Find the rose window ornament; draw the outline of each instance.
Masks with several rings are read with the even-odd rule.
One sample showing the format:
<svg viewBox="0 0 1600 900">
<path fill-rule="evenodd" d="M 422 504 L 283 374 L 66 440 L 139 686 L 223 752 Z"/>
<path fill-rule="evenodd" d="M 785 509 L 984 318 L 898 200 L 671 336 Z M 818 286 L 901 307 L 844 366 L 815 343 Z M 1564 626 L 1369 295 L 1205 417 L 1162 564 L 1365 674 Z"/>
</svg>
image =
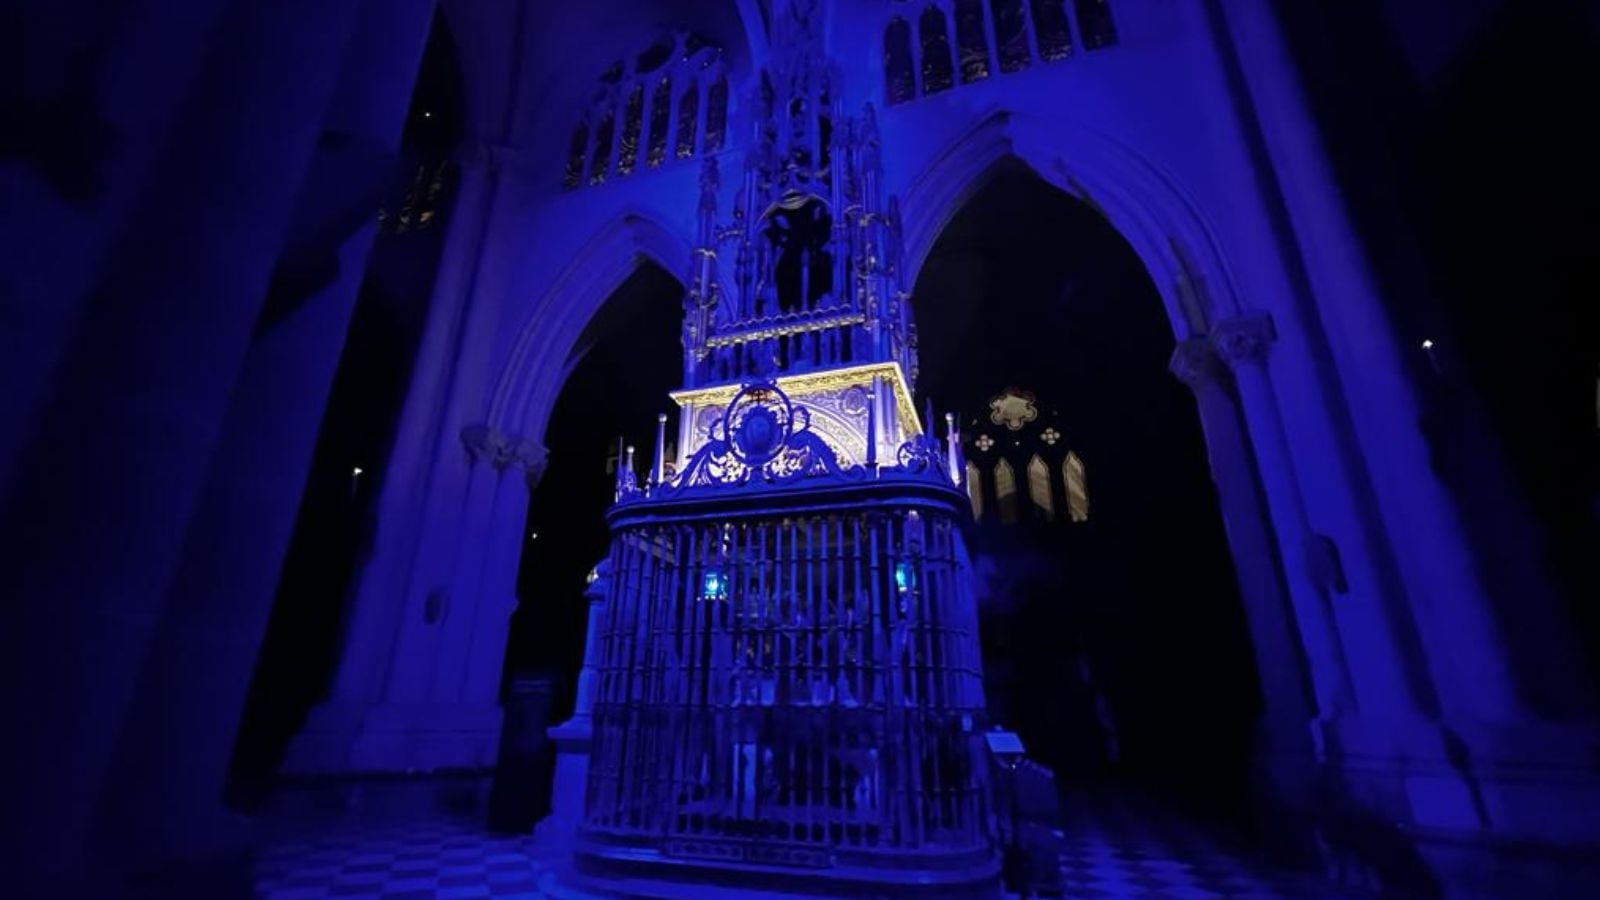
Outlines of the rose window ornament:
<svg viewBox="0 0 1600 900">
<path fill-rule="evenodd" d="M 1040 436 L 1043 441 L 1049 446 L 1053 446 L 1061 439 L 1062 435 L 1052 426 L 1044 429 Z"/>
<path fill-rule="evenodd" d="M 1020 431 L 1023 426 L 1038 419 L 1038 410 L 1034 393 L 1013 388 L 1009 388 L 989 401 L 991 423 L 998 425 L 1003 425 L 1010 431 Z"/>
<path fill-rule="evenodd" d="M 975 445 L 980 451 L 985 452 L 989 451 L 994 445 L 994 441 L 988 434 L 980 434 L 975 441 Z"/>
</svg>

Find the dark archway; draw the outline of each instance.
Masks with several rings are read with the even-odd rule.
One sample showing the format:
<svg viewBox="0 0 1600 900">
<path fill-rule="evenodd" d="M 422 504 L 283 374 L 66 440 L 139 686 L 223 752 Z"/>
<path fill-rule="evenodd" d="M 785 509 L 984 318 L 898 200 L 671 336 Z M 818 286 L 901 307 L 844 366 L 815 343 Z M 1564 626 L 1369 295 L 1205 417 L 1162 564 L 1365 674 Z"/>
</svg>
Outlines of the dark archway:
<svg viewBox="0 0 1600 900">
<path fill-rule="evenodd" d="M 1021 163 L 1000 164 L 944 228 L 922 268 L 914 293 L 921 351 L 920 390 L 940 407 L 959 410 L 968 454 L 993 497 L 993 468 L 1005 458 L 1016 478 L 1019 509 L 1013 525 L 988 508 L 974 532 L 975 565 L 985 578 L 984 636 L 990 708 L 1020 732 L 1038 757 L 1067 781 L 1109 778 L 1149 783 L 1232 816 L 1245 810 L 1246 774 L 1260 688 L 1193 396 L 1166 369 L 1175 342 L 1163 305 L 1141 261 L 1117 232 L 1091 208 L 1046 184 Z M 1030 431 L 991 423 L 989 400 L 1011 387 L 1033 393 L 1039 417 Z M 1090 506 L 1084 522 L 1069 516 L 1056 459 L 1068 445 L 1085 466 Z M 1048 460 L 1055 479 L 1053 519 L 1031 502 L 1024 465 L 1036 450 Z M 1046 447 L 1026 447 L 1047 421 L 1061 435 Z"/>
<path fill-rule="evenodd" d="M 544 434 L 549 464 L 530 500 L 517 583 L 519 605 L 512 617 L 507 645 L 502 694 L 509 706 L 501 757 L 503 779 L 520 764 L 529 770 L 509 775 L 518 787 L 545 798 L 553 757 L 544 751 L 543 729 L 571 715 L 578 671 L 582 663 L 588 607 L 583 595 L 588 573 L 606 553 L 610 538 L 603 514 L 613 500 L 619 437 L 638 447 L 636 468 L 641 474 L 649 466 L 658 414 L 668 412 L 666 394 L 681 382 L 682 352 L 679 336 L 684 287 L 654 263 L 643 263 L 616 289 L 585 328 L 566 363 L 567 373 Z M 513 759 L 519 747 L 536 749 L 519 763 Z"/>
</svg>

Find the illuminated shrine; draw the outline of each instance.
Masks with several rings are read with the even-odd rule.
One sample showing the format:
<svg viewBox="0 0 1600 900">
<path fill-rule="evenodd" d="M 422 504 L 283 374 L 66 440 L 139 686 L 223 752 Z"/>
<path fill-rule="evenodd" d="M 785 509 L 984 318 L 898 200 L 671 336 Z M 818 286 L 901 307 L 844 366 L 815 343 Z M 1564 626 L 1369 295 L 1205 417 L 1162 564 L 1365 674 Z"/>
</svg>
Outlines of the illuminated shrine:
<svg viewBox="0 0 1600 900">
<path fill-rule="evenodd" d="M 695 262 L 684 307 L 684 387 L 672 395 L 679 407 L 678 459 L 665 460 L 666 416 L 662 416 L 650 473 L 640 482 L 631 465 L 619 465 L 610 554 L 599 570 L 603 604 L 592 618 L 585 687 L 592 705 L 593 739 L 574 863 L 580 878 L 596 885 L 699 883 L 817 895 L 925 891 L 930 896 L 989 896 L 997 889 L 998 862 L 991 833 L 977 612 L 960 524 L 968 514 L 963 453 L 953 419 L 943 441 L 914 410 L 915 334 L 896 261 L 896 219 L 879 190 L 878 136 L 871 107 L 849 116 L 835 96 L 837 72 L 825 64 L 803 22 L 794 24 L 760 83 L 758 123 L 729 225 L 718 221 L 716 160 L 704 162 Z"/>
</svg>

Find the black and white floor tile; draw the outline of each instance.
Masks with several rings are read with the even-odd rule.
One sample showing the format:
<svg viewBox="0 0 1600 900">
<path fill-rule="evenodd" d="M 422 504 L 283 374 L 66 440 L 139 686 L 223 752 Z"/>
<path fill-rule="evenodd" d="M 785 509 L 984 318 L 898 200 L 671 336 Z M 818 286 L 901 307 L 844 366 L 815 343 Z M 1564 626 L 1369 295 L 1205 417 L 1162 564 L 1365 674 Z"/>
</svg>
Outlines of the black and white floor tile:
<svg viewBox="0 0 1600 900">
<path fill-rule="evenodd" d="M 554 869 L 527 838 L 490 835 L 475 821 L 444 819 L 397 824 L 340 827 L 318 835 L 276 841 L 259 855 L 255 876 L 256 896 L 273 900 L 312 900 L 316 898 L 383 898 L 389 900 L 436 898 L 546 898 Z M 1111 808 L 1070 815 L 1059 837 L 1061 873 L 1059 887 L 1064 898 L 1123 898 L 1185 900 L 1350 897 L 1312 876 L 1276 870 L 1188 822 L 1168 816 Z"/>
</svg>

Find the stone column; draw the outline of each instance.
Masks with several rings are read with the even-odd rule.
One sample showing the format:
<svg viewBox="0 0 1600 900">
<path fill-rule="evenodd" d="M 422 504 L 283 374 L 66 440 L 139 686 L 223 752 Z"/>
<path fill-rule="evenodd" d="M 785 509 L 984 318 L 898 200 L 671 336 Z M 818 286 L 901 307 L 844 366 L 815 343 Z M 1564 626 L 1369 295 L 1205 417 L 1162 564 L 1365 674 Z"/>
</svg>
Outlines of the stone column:
<svg viewBox="0 0 1600 900">
<path fill-rule="evenodd" d="M 211 50 L 159 158 L 142 177 L 137 216 L 114 238 L 70 346 L 54 369 L 50 395 L 0 508 L 0 570 L 6 573 L 11 615 L 0 638 L 6 684 L 29 686 L 14 693 L 12 757 L 0 766 L 0 796 L 5 796 L 8 887 L 24 897 L 109 894 L 89 884 L 97 872 L 140 861 L 96 852 L 90 838 L 119 751 L 138 729 L 160 726 L 140 720 L 135 699 L 168 614 L 199 630 L 223 609 L 168 608 L 171 588 L 276 262 L 288 236 L 297 193 L 310 166 L 356 18 L 356 4 L 283 0 L 229 4 L 208 37 Z M 140 816 L 106 822 L 122 834 L 165 831 L 164 811 L 140 809 Z"/>
<path fill-rule="evenodd" d="M 338 670 L 328 700 L 314 709 L 290 748 L 284 769 L 294 772 L 328 773 L 352 771 L 351 748 L 367 713 L 382 702 L 391 680 L 395 646 L 404 620 L 426 613 L 433 587 L 418 581 L 418 558 L 442 519 L 453 519 L 464 507 L 456 494 L 468 469 L 460 464 L 459 426 L 450 428 L 453 399 L 462 381 L 483 377 L 464 343 L 470 322 L 492 314 L 493 303 L 480 301 L 476 286 L 492 223 L 499 207 L 500 172 L 493 155 L 478 148 L 461 155 L 457 192 L 447 221 L 448 233 L 418 355 L 378 503 L 377 530 L 372 556 L 359 575 Z"/>
<path fill-rule="evenodd" d="M 583 820 L 589 762 L 593 735 L 592 711 L 597 687 L 598 637 L 606 607 L 610 573 L 610 560 L 604 560 L 596 566 L 596 576 L 583 593 L 589 604 L 583 661 L 577 682 L 573 715 L 565 722 L 547 729 L 547 734 L 556 746 L 557 759 L 553 778 L 551 812 L 536 828 L 536 840 L 557 847 L 569 842 Z"/>
<path fill-rule="evenodd" d="M 140 681 L 135 710 L 105 802 L 103 834 L 123 851 L 143 855 L 176 852 L 180 844 L 203 848 L 232 822 L 219 803 L 250 685 L 326 407 L 375 234 L 375 210 L 397 179 L 401 133 L 433 13 L 434 0 L 365 0 L 306 184 L 300 192 L 289 248 L 279 262 L 265 316 L 249 349 L 191 525 L 162 622 Z M 298 283 L 289 269 L 301 265 L 337 272 L 330 284 L 299 297 L 283 287 Z M 130 835 L 120 823 L 134 819 L 146 825 Z"/>
<path fill-rule="evenodd" d="M 1311 682 L 1301 650 L 1302 640 L 1288 593 L 1283 559 L 1268 518 L 1253 452 L 1233 390 L 1229 372 L 1208 339 L 1200 337 L 1183 340 L 1175 349 L 1169 368 L 1195 394 L 1212 473 L 1250 630 L 1265 704 L 1266 735 L 1274 751 L 1304 753 L 1312 749 L 1306 725 L 1316 713 L 1307 690 Z"/>
<path fill-rule="evenodd" d="M 1349 218 L 1276 15 L 1267 0 L 1225 0 L 1221 5 L 1232 47 L 1290 223 L 1344 394 L 1372 485 L 1372 494 L 1422 640 L 1440 704 L 1448 714 L 1490 722 L 1509 722 L 1529 715 L 1519 693 L 1506 640 L 1502 637 L 1455 506 L 1431 468 L 1428 450 L 1419 428 L 1421 405 L 1401 362 L 1402 342 L 1393 330 L 1358 235 Z M 1555 613 L 1532 602 L 1515 611 L 1518 617 L 1547 619 Z"/>
<path fill-rule="evenodd" d="M 9 5 L 5 52 L 22 55 L 28 79 L 8 86 L 18 100 L 10 128 L 27 139 L 8 149 L 5 167 L 0 168 L 0 205 L 20 227 L 8 229 L 5 254 L 0 256 L 0 306 L 6 310 L 0 330 L 0 359 L 4 359 L 5 389 L 0 392 L 0 485 L 9 484 L 51 401 L 57 368 L 72 350 L 72 342 L 89 311 L 89 296 L 132 216 L 142 216 L 152 170 L 162 159 L 184 113 L 185 102 L 210 61 L 214 31 L 229 0 L 142 0 L 113 15 L 102 0 L 53 0 L 49 3 Z"/>
<path fill-rule="evenodd" d="M 1267 505 L 1282 554 L 1283 574 L 1294 608 L 1301 644 L 1306 656 L 1318 717 L 1331 718 L 1354 711 L 1351 677 L 1341 636 L 1329 605 L 1328 586 L 1313 579 L 1308 557 L 1313 541 L 1294 465 L 1266 367 L 1266 353 L 1276 336 L 1268 315 L 1257 313 L 1219 323 L 1212 332 L 1211 343 L 1232 370 L 1250 432 Z"/>
<path fill-rule="evenodd" d="M 498 690 L 511 614 L 516 605 L 515 580 L 530 489 L 545 469 L 544 447 L 479 425 L 462 431 L 463 462 L 456 462 L 461 479 L 445 541 L 437 534 L 420 563 L 434 576 L 402 606 L 387 663 L 389 672 L 380 694 L 358 712 L 343 757 L 326 760 L 324 771 L 378 772 L 383 771 L 486 770 L 495 762 L 502 719 Z"/>
</svg>

